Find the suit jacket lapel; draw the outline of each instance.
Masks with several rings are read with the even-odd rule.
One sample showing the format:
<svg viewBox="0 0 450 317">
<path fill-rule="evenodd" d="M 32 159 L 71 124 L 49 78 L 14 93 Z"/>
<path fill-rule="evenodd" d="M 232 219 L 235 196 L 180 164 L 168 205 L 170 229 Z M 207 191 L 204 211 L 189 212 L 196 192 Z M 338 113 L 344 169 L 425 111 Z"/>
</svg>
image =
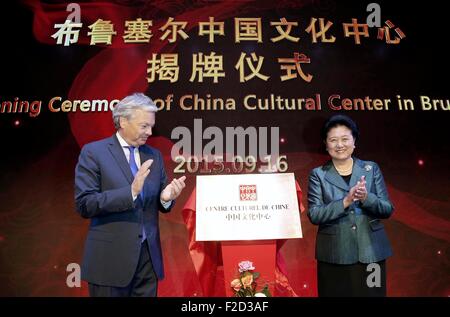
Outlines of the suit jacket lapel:
<svg viewBox="0 0 450 317">
<path fill-rule="evenodd" d="M 155 156 L 151 153 L 150 152 L 146 146 L 145 145 L 140 147 L 139 146 L 139 151 L 141 163 L 141 165 L 146 161 L 150 159 L 155 160 L 154 157 Z M 154 169 L 153 162 L 152 164 L 149 170 L 152 170 L 152 166 Z"/>
<path fill-rule="evenodd" d="M 149 191 L 146 189 L 150 181 L 151 175 L 153 171 L 155 168 L 156 164 L 154 155 L 150 152 L 148 147 L 146 145 L 139 147 L 139 151 L 141 163 L 141 165 L 146 161 L 150 159 L 154 161 L 150 167 L 150 173 L 147 177 L 144 183 L 143 194 L 144 192 L 144 197 L 146 197 L 145 193 Z"/>
<path fill-rule="evenodd" d="M 325 179 L 329 182 L 338 187 L 348 192 L 349 188 L 349 187 L 344 180 L 338 173 L 333 164 L 332 161 L 329 161 L 326 167 L 328 170 L 325 175 Z"/>
<path fill-rule="evenodd" d="M 130 166 L 126 158 L 123 150 L 120 144 L 115 135 L 110 138 L 109 149 L 117 163 L 120 168 L 130 184 L 132 183 L 134 178 L 131 172 Z"/>
</svg>

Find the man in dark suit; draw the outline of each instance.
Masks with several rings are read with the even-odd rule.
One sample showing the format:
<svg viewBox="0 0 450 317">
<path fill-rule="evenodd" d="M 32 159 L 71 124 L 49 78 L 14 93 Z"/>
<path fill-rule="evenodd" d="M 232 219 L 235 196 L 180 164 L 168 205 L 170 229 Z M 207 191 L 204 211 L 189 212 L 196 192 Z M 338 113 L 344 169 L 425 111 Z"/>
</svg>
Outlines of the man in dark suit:
<svg viewBox="0 0 450 317">
<path fill-rule="evenodd" d="M 156 296 L 158 280 L 164 277 L 159 228 L 159 212 L 169 212 L 175 200 L 185 186 L 185 176 L 174 180 L 166 186 L 166 175 L 162 156 L 160 152 L 146 144 L 147 138 L 152 134 L 157 108 L 151 99 L 140 92 L 122 99 L 113 110 L 113 119 L 117 132 L 111 137 L 87 144 L 82 148 L 75 171 L 75 196 L 76 208 L 82 217 L 91 219 L 86 241 L 81 269 L 82 279 L 89 283 L 89 292 L 91 296 Z"/>
</svg>

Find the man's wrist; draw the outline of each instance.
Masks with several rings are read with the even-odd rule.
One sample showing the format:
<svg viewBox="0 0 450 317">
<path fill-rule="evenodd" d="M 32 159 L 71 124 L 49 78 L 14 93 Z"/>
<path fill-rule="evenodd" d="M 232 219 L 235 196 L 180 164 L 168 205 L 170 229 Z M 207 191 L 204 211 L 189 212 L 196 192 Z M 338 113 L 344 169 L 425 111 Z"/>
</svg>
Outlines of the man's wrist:
<svg viewBox="0 0 450 317">
<path fill-rule="evenodd" d="M 133 200 L 134 202 L 136 200 L 139 194 L 134 192 L 132 186 L 131 188 L 131 192 Z"/>
</svg>

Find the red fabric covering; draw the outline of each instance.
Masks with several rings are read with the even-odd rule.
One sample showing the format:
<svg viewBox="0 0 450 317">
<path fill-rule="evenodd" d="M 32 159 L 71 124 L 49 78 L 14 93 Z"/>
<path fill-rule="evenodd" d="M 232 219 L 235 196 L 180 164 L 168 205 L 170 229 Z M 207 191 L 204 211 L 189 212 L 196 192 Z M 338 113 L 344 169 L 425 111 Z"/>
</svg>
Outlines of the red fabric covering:
<svg viewBox="0 0 450 317">
<path fill-rule="evenodd" d="M 183 218 L 188 230 L 189 251 L 203 292 L 203 296 L 224 296 L 226 292 L 220 293 L 215 290 L 216 280 L 219 274 L 218 267 L 223 265 L 221 255 L 220 242 L 210 241 L 195 241 L 196 219 L 195 215 L 196 209 L 196 191 L 195 187 L 182 210 Z M 286 240 L 277 240 L 277 247 L 275 281 L 275 292 L 274 296 L 297 296 L 291 286 L 287 277 L 286 263 L 280 251 Z M 305 211 L 302 201 L 302 190 L 296 180 L 297 199 L 301 213 Z"/>
</svg>

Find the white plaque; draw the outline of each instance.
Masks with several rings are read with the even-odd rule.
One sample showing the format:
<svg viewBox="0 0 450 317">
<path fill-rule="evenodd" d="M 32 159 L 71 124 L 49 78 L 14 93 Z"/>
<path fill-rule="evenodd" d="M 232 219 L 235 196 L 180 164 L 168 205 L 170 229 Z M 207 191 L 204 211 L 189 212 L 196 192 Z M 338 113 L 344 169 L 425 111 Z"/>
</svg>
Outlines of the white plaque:
<svg viewBox="0 0 450 317">
<path fill-rule="evenodd" d="M 196 193 L 196 241 L 204 241 L 249 240 L 280 239 L 302 238 L 302 233 L 295 181 L 293 173 L 281 173 L 277 174 L 253 174 L 197 176 Z"/>
</svg>

